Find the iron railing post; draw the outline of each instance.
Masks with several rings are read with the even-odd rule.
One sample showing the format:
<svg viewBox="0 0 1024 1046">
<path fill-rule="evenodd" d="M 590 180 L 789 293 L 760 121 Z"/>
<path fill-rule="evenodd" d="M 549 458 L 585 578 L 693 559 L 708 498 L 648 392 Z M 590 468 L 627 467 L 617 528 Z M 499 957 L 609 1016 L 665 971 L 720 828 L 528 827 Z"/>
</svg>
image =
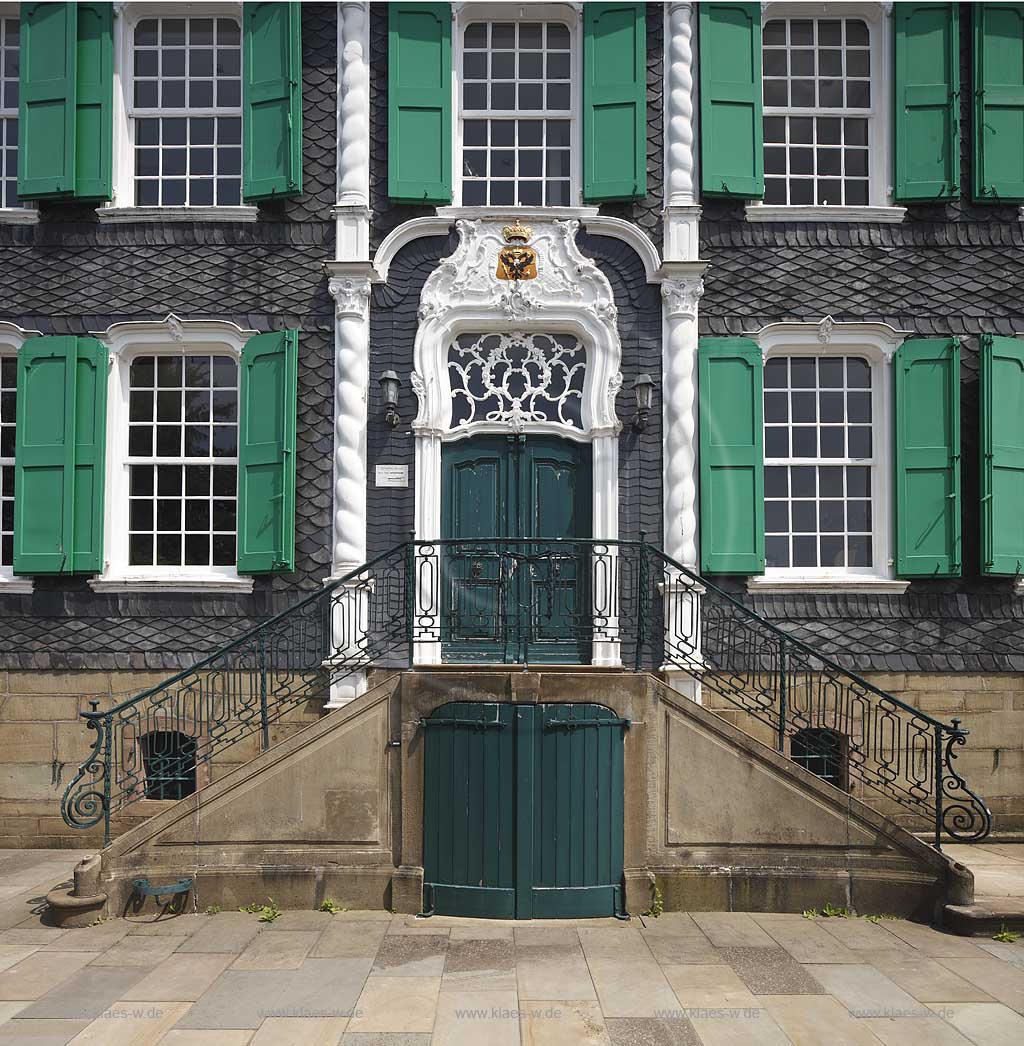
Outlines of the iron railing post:
<svg viewBox="0 0 1024 1046">
<path fill-rule="evenodd" d="M 934 729 L 935 737 L 934 776 L 935 812 L 934 835 L 934 845 L 937 850 L 941 849 L 941 837 L 943 810 L 943 759 L 942 746 L 944 729 L 942 724 L 936 723 Z"/>
<path fill-rule="evenodd" d="M 787 671 L 786 642 L 785 638 L 780 638 L 779 645 L 779 716 L 777 742 L 777 749 L 780 753 L 785 754 L 785 740 L 787 716 L 787 702 L 788 698 L 787 689 Z"/>
<path fill-rule="evenodd" d="M 111 808 L 112 741 L 113 729 L 112 715 L 108 714 L 104 719 L 105 738 L 104 743 L 104 795 L 103 799 L 104 819 L 104 847 L 109 846 L 111 839 L 110 830 Z"/>
<path fill-rule="evenodd" d="M 266 751 L 269 747 L 269 732 L 266 655 L 266 644 L 264 631 L 260 630 L 257 636 L 257 645 L 260 679 L 260 708 L 262 739 L 263 750 Z"/>
<path fill-rule="evenodd" d="M 411 530 L 405 558 L 406 568 L 406 598 L 405 602 L 406 630 L 406 638 L 408 650 L 408 668 L 412 669 L 414 665 L 414 648 L 415 632 L 414 627 L 416 591 L 416 553 L 415 532 Z M 441 565 L 441 546 L 437 545 L 438 568 L 437 589 L 440 593 L 441 579 L 440 575 Z M 438 621 L 440 633 L 440 619 Z"/>
<path fill-rule="evenodd" d="M 642 669 L 642 660 L 643 646 L 646 636 L 646 602 L 645 598 L 647 590 L 647 554 L 645 532 L 640 531 L 639 558 L 637 573 L 636 612 L 637 623 L 636 636 L 636 645 L 634 663 L 634 670 L 638 672 Z"/>
</svg>

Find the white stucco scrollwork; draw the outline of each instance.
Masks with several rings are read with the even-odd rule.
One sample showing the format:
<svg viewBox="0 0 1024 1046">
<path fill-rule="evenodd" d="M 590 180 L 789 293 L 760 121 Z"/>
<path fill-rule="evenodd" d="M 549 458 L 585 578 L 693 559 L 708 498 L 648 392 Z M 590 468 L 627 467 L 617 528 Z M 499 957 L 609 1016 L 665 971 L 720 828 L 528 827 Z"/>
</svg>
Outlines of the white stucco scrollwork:
<svg viewBox="0 0 1024 1046">
<path fill-rule="evenodd" d="M 369 347 L 368 308 L 370 282 L 367 277 L 344 277 L 329 280 L 329 289 L 336 306 L 334 477 L 334 519 L 333 576 L 339 576 L 364 562 L 366 546 L 366 489 L 365 436 L 367 412 L 368 355 Z"/>
</svg>

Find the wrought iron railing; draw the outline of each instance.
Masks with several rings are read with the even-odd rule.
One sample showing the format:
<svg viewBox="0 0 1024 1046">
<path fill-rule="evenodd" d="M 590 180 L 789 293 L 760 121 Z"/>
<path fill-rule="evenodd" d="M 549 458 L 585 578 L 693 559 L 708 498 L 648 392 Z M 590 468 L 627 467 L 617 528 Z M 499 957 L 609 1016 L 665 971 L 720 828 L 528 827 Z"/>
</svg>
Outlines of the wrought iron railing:
<svg viewBox="0 0 1024 1046">
<path fill-rule="evenodd" d="M 268 748 L 271 726 L 303 703 L 332 691 L 362 692 L 369 670 L 449 663 L 588 664 L 687 674 L 700 686 L 769 727 L 777 749 L 805 763 L 816 753 L 823 761 L 843 759 L 842 782 L 857 782 L 898 807 L 918 827 L 928 826 L 938 847 L 943 833 L 963 842 L 983 838 L 991 829 L 991 812 L 955 769 L 955 759 L 968 734 L 955 718 L 947 724 L 894 697 L 769 622 L 733 597 L 644 542 L 538 539 L 464 539 L 401 544 L 259 625 L 186 670 L 112 708 L 82 713 L 94 736 L 92 750 L 63 795 L 63 815 L 71 826 L 86 828 L 102 823 L 109 843 L 111 817 L 136 799 L 175 797 L 194 788 L 194 778 L 218 753 L 253 735 Z"/>
</svg>

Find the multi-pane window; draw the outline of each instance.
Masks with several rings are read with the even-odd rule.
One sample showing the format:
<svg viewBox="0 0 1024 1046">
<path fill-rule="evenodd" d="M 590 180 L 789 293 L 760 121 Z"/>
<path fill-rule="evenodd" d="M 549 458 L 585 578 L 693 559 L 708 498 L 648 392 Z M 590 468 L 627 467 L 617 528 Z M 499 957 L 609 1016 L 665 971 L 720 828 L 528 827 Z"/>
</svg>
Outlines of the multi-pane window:
<svg viewBox="0 0 1024 1046">
<path fill-rule="evenodd" d="M 0 566 L 10 567 L 13 563 L 14 491 L 14 469 L 16 424 L 16 389 L 17 361 L 15 356 L 0 356 Z"/>
<path fill-rule="evenodd" d="M 0 22 L 0 207 L 11 208 L 22 206 L 17 195 L 18 108 L 19 76 L 19 19 L 15 17 L 1 17 Z"/>
<path fill-rule="evenodd" d="M 767 567 L 867 571 L 873 567 L 872 526 L 872 375 L 867 359 L 855 356 L 822 358 L 797 356 L 769 358 L 764 371 L 765 523 Z"/>
<path fill-rule="evenodd" d="M 791 758 L 810 772 L 841 790 L 847 788 L 848 742 L 846 736 L 832 730 L 819 728 L 805 728 L 798 731 L 791 739 Z"/>
<path fill-rule="evenodd" d="M 789 205 L 867 205 L 869 201 L 869 132 L 872 113 L 869 28 L 863 20 L 794 18 L 768 20 L 763 30 L 763 70 L 765 203 Z"/>
<path fill-rule="evenodd" d="M 186 567 L 233 566 L 236 561 L 238 415 L 238 364 L 228 355 L 143 355 L 132 360 L 129 378 L 129 563 L 135 566 Z"/>
<path fill-rule="evenodd" d="M 132 107 L 135 169 L 135 204 L 141 206 L 171 206 L 238 205 L 241 201 L 241 39 L 238 21 L 230 18 L 190 17 L 142 18 L 134 32 Z"/>
<path fill-rule="evenodd" d="M 465 28 L 462 76 L 462 201 L 464 205 L 562 206 L 571 204 L 571 39 L 568 27 L 560 23 L 523 22 L 481 23 L 470 24 Z"/>
</svg>

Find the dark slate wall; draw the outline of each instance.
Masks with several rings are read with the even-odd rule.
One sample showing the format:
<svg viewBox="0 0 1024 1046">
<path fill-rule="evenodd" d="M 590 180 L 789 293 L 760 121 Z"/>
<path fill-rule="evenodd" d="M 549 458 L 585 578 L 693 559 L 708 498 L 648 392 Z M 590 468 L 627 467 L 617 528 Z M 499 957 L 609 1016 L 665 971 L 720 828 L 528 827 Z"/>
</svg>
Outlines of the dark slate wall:
<svg viewBox="0 0 1024 1046">
<path fill-rule="evenodd" d="M 457 236 L 417 239 L 398 254 L 390 267 L 388 284 L 375 286 L 371 306 L 371 359 L 368 446 L 368 552 L 371 556 L 407 539 L 414 525 L 414 440 L 410 426 L 416 412 L 416 401 L 407 380 L 412 368 L 419 298 L 424 282 L 442 258 L 454 252 Z M 617 404 L 623 427 L 619 440 L 619 487 L 620 537 L 635 540 L 643 530 L 651 542 L 661 544 L 661 431 L 659 401 L 655 400 L 651 421 L 644 434 L 631 431 L 633 412 L 632 382 L 639 373 L 648 372 L 661 390 L 661 315 L 658 288 L 647 284 L 642 263 L 632 249 L 612 238 L 579 234 L 578 243 L 584 253 L 593 259 L 611 283 L 618 312 L 618 326 L 622 347 L 623 390 Z M 393 430 L 382 421 L 378 380 L 385 369 L 394 369 L 404 381 L 399 406 L 403 423 Z M 375 464 L 407 464 L 411 481 L 408 489 L 376 488 L 373 482 Z"/>
<path fill-rule="evenodd" d="M 1 318 L 46 333 L 86 333 L 125 320 L 162 319 L 171 311 L 180 316 L 224 319 L 258 330 L 300 328 L 296 569 L 292 574 L 256 579 L 253 595 L 95 595 L 82 578 L 38 578 L 32 596 L 0 596 L 0 668 L 170 669 L 189 663 L 305 592 L 315 590 L 330 570 L 333 368 L 333 307 L 320 264 L 334 255 L 334 226 L 329 213 L 335 199 L 336 8 L 326 4 L 303 4 L 304 195 L 296 199 L 262 205 L 258 222 L 100 225 L 92 208 L 71 203 L 43 203 L 38 226 L 0 226 Z"/>
<path fill-rule="evenodd" d="M 1012 582 L 980 578 L 978 443 L 978 335 L 985 331 L 1008 335 L 1024 331 L 1024 232 L 1016 206 L 975 204 L 969 199 L 973 132 L 970 5 L 961 5 L 961 141 L 963 198 L 952 203 L 910 205 L 903 224 L 746 223 L 741 202 L 704 200 L 700 256 L 710 263 L 700 308 L 701 334 L 738 334 L 782 319 L 816 321 L 828 313 L 836 320 L 879 320 L 921 336 L 958 335 L 962 346 L 961 438 L 962 444 L 963 578 L 914 581 L 904 596 L 747 596 L 752 606 L 813 642 L 840 654 L 847 666 L 863 669 L 982 670 L 1024 670 L 1024 600 L 1012 594 Z"/>
</svg>

